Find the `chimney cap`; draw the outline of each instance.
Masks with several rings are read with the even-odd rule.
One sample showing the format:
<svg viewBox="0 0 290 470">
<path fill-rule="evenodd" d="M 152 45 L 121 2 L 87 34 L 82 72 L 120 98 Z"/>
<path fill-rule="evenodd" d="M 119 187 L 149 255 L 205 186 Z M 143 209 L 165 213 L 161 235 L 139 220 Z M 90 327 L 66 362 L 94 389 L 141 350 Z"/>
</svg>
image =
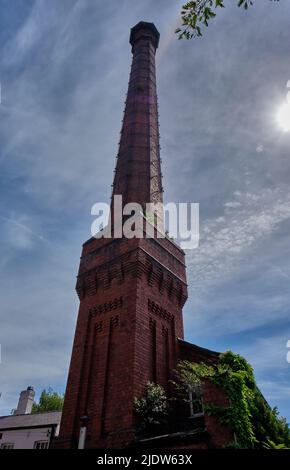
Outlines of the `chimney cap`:
<svg viewBox="0 0 290 470">
<path fill-rule="evenodd" d="M 154 45 L 156 49 L 158 48 L 160 35 L 159 31 L 157 29 L 153 23 L 141 21 L 132 28 L 131 29 L 130 39 L 130 43 L 133 47 L 136 42 L 140 38 L 145 36 L 146 37 L 151 36 Z"/>
</svg>

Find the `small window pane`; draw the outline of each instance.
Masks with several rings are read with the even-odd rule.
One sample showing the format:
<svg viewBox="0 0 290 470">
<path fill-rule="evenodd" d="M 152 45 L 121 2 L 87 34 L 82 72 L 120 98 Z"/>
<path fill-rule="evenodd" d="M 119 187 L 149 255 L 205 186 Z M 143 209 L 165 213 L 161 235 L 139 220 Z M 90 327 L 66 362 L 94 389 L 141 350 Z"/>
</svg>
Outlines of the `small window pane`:
<svg viewBox="0 0 290 470">
<path fill-rule="evenodd" d="M 202 395 L 202 390 L 201 385 L 196 384 L 198 385 L 195 386 L 190 388 L 189 391 L 189 398 L 190 416 L 193 417 L 202 415 L 204 413 Z"/>
<path fill-rule="evenodd" d="M 48 441 L 36 441 L 34 444 L 34 449 L 48 449 Z"/>
<path fill-rule="evenodd" d="M 5 443 L 1 444 L 1 449 L 14 449 L 14 444 L 12 443 Z"/>
</svg>

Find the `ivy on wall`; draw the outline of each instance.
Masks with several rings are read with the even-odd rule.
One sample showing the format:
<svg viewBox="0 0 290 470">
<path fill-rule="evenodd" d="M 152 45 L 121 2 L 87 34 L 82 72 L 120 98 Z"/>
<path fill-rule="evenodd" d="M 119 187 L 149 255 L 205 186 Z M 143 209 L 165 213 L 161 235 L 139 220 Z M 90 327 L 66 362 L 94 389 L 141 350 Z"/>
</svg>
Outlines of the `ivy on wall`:
<svg viewBox="0 0 290 470">
<path fill-rule="evenodd" d="M 229 400 L 229 406 L 223 407 L 209 403 L 205 404 L 205 410 L 209 415 L 213 415 L 222 423 L 230 426 L 234 431 L 236 438 L 236 442 L 228 445 L 245 448 L 284 448 L 290 446 L 290 429 L 285 419 L 279 416 L 277 408 L 271 408 L 264 398 L 257 386 L 251 365 L 240 355 L 228 351 L 220 355 L 219 361 L 215 366 L 202 363 L 197 364 L 186 361 L 179 362 L 177 373 L 178 380 L 175 384 L 177 388 L 185 390 L 190 386 L 207 380 L 224 390 Z"/>
<path fill-rule="evenodd" d="M 203 363 L 193 363 L 186 361 L 179 362 L 176 374 L 176 379 L 173 383 L 175 387 L 175 394 L 168 399 L 162 387 L 151 382 L 147 384 L 145 396 L 134 400 L 134 409 L 140 427 L 153 435 L 161 425 L 168 426 L 171 421 L 176 419 L 172 406 L 174 402 L 182 400 L 188 403 L 188 391 L 201 387 L 204 382 L 208 381 L 224 390 L 229 402 L 228 406 L 218 406 L 213 403 L 204 403 L 204 411 L 218 419 L 220 423 L 227 425 L 234 431 L 235 441 L 230 443 L 225 447 L 244 448 L 254 448 L 281 449 L 290 447 L 290 430 L 286 420 L 279 415 L 277 408 L 271 408 L 260 391 L 256 383 L 252 367 L 244 358 L 237 354 L 228 351 L 220 355 L 218 363 L 210 365 Z"/>
</svg>

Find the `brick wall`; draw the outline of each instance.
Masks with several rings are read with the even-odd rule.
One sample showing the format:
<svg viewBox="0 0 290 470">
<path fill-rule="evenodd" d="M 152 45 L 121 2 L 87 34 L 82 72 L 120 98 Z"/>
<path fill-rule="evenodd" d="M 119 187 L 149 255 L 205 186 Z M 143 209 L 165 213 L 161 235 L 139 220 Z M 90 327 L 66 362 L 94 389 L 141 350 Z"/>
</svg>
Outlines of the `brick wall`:
<svg viewBox="0 0 290 470">
<path fill-rule="evenodd" d="M 176 336 L 183 337 L 182 308 L 186 296 L 185 267 L 182 261 L 182 253 L 178 252 L 179 260 L 163 256 L 163 265 L 157 260 L 162 258 L 162 250 L 159 245 L 146 240 L 121 240 L 93 240 L 89 251 L 90 244 L 85 244 L 76 288 L 80 298 L 80 305 L 65 398 L 59 442 L 61 446 L 76 446 L 82 417 L 88 415 L 87 447 L 106 447 L 123 445 L 131 440 L 134 432 L 133 400 L 135 396 L 143 396 L 147 381 L 153 380 L 167 387 L 171 371 L 176 363 Z M 178 266 L 178 274 L 173 273 L 174 266 Z M 168 252 L 167 246 L 163 251 Z"/>
</svg>

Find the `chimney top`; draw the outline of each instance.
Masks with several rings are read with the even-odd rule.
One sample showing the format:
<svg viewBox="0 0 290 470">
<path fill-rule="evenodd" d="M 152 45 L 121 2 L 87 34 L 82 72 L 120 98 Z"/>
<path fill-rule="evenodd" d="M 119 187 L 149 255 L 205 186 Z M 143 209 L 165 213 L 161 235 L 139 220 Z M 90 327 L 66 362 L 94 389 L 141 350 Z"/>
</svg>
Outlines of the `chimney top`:
<svg viewBox="0 0 290 470">
<path fill-rule="evenodd" d="M 157 29 L 153 23 L 141 21 L 132 28 L 131 29 L 130 39 L 130 43 L 133 47 L 138 40 L 145 37 L 147 38 L 151 38 L 151 39 L 156 50 L 158 48 L 159 42 L 160 34 Z"/>
<path fill-rule="evenodd" d="M 34 401 L 35 393 L 34 389 L 32 386 L 28 386 L 26 390 L 23 390 L 20 394 L 20 395 L 17 408 L 14 412 L 15 415 L 27 414 L 31 413 Z"/>
</svg>

